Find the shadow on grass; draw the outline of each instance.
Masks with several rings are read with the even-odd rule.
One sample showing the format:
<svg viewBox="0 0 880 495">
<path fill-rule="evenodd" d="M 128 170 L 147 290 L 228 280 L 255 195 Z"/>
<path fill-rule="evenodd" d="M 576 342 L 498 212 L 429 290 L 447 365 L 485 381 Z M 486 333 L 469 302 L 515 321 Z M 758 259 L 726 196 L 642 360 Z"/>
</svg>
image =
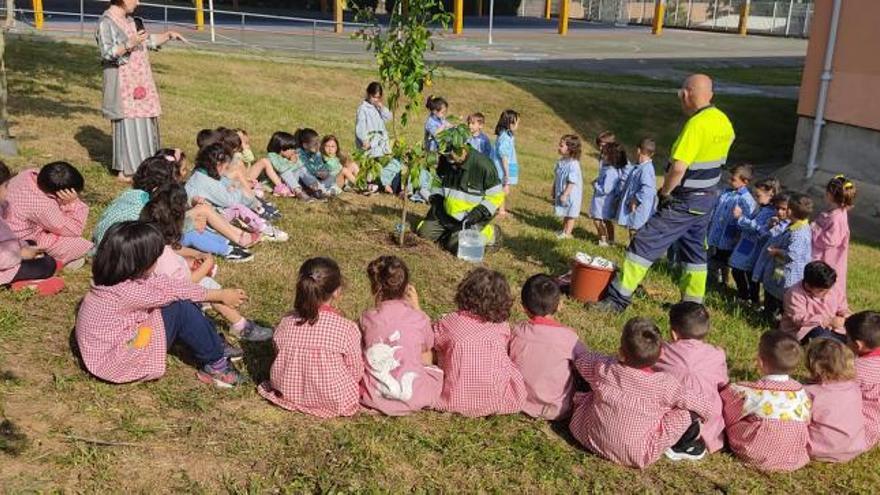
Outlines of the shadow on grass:
<svg viewBox="0 0 880 495">
<path fill-rule="evenodd" d="M 525 236 L 521 235 L 504 238 L 503 247 L 509 251 L 517 258 L 534 264 L 540 266 L 542 270 L 552 274 L 562 274 L 569 270 L 569 256 L 562 252 L 558 251 L 559 243 L 556 239 L 542 238 L 531 236 Z"/>
<path fill-rule="evenodd" d="M 269 340 L 261 342 L 241 342 L 241 346 L 244 352 L 244 366 L 247 373 L 255 385 L 269 379 L 271 367 L 275 358 L 275 352 L 273 342 Z"/>
<path fill-rule="evenodd" d="M 86 125 L 80 127 L 74 136 L 75 140 L 87 151 L 90 160 L 100 163 L 109 171 L 112 164 L 112 136 L 103 130 L 91 125 Z"/>
</svg>

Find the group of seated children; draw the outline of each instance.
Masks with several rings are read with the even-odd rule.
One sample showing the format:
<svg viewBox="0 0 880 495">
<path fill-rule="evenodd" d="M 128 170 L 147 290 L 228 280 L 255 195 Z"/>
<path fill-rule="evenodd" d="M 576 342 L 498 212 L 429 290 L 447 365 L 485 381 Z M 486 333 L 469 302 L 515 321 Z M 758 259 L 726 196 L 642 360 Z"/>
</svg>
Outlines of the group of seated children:
<svg viewBox="0 0 880 495">
<path fill-rule="evenodd" d="M 726 287 L 728 267 L 735 282 L 738 298 L 757 307 L 761 305 L 760 292 L 764 289 L 763 307 L 767 316 L 780 320 L 780 328 L 795 334 L 802 344 L 816 337 L 844 338 L 843 320 L 850 314 L 846 294 L 846 281 L 849 238 L 848 211 L 853 205 L 856 193 L 855 185 L 844 176 L 835 176 L 826 185 L 826 202 L 829 208 L 810 223 L 814 207 L 812 199 L 803 194 L 780 192 L 781 186 L 776 179 L 766 179 L 755 182 L 753 195 L 749 188 L 752 178 L 752 168 L 748 165 L 737 165 L 732 169 L 730 181 L 731 189 L 721 194 L 715 209 L 707 240 L 710 251 L 710 280 Z"/>
<path fill-rule="evenodd" d="M 599 174 L 592 184 L 593 190 L 589 214 L 593 220 L 599 239 L 598 244 L 602 247 L 610 246 L 615 240 L 615 222 L 628 230 L 630 238 L 646 223 L 657 208 L 657 188 L 653 160 L 656 144 L 652 138 L 642 138 L 636 149 L 636 163 L 631 163 L 623 146 L 611 131 L 604 131 L 596 139 L 596 147 L 599 152 Z M 552 195 L 556 217 L 563 218 L 562 229 L 556 233 L 558 239 L 571 239 L 575 223 L 580 214 L 583 196 L 583 180 L 579 161 L 582 148 L 581 140 L 576 135 L 563 135 L 556 151 L 562 156 L 556 165 Z"/>
</svg>

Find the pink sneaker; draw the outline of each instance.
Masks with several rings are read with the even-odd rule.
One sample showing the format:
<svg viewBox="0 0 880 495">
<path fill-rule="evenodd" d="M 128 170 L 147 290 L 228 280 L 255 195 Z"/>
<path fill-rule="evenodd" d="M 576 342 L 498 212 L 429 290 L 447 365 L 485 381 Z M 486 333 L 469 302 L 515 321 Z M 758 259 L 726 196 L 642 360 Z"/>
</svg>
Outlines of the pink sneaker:
<svg viewBox="0 0 880 495">
<path fill-rule="evenodd" d="M 52 296 L 64 289 L 65 285 L 64 281 L 58 277 L 50 277 L 50 278 L 39 280 L 26 280 L 14 282 L 10 285 L 13 291 L 19 291 L 27 289 L 31 289 L 41 296 Z"/>
<path fill-rule="evenodd" d="M 285 197 L 289 197 L 293 196 L 293 193 L 289 187 L 285 184 L 274 186 L 273 193 L 276 196 Z"/>
</svg>

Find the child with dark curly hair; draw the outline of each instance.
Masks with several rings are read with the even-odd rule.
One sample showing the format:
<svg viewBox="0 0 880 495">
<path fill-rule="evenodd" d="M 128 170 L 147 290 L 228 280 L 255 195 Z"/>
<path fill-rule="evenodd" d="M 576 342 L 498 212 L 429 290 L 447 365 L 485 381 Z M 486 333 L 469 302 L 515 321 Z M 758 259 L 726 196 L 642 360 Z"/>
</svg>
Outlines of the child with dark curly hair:
<svg viewBox="0 0 880 495">
<path fill-rule="evenodd" d="M 439 410 L 453 412 L 472 417 L 517 413 L 521 410 L 527 395 L 527 391 L 521 374 L 507 354 L 511 333 L 508 321 L 513 301 L 507 280 L 501 273 L 484 268 L 476 268 L 467 274 L 458 286 L 455 300 L 459 311 L 446 315 L 434 324 L 434 345 L 440 367 L 444 370 L 445 379 L 440 399 L 435 406 Z"/>
<path fill-rule="evenodd" d="M 376 305 L 361 315 L 360 325 L 363 336 L 365 371 L 361 388 L 361 403 L 365 406 L 391 416 L 401 416 L 431 406 L 439 396 L 443 385 L 443 371 L 432 365 L 432 349 L 434 341 L 430 318 L 420 309 L 419 298 L 415 288 L 410 284 L 409 271 L 405 263 L 397 256 L 381 256 L 369 263 L 366 271 Z"/>
</svg>

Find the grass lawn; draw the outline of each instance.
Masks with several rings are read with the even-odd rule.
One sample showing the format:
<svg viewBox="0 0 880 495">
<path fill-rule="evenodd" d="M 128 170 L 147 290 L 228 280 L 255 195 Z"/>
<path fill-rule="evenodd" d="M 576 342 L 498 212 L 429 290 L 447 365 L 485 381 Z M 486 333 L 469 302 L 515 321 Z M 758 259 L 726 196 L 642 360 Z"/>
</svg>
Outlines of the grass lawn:
<svg viewBox="0 0 880 495">
<path fill-rule="evenodd" d="M 161 492 L 444 491 L 587 492 L 869 492 L 880 483 L 877 450 L 844 466 L 813 464 L 797 473 L 770 475 L 751 470 L 727 454 L 714 455 L 699 464 L 673 464 L 664 460 L 643 472 L 621 468 L 577 448 L 563 427 L 517 415 L 475 420 L 431 411 L 396 420 L 372 415 L 323 421 L 270 406 L 249 386 L 222 392 L 197 382 L 193 367 L 169 356 L 167 375 L 158 381 L 120 386 L 98 382 L 80 369 L 69 347 L 77 302 L 89 286 L 88 270 L 65 276 L 70 288 L 52 299 L 28 298 L 0 291 L 0 417 L 8 418 L 27 435 L 27 444 L 17 443 L 1 426 L 0 449 L 24 448 L 17 456 L 0 453 L 0 485 L 6 491 Z M 522 178 L 509 203 L 513 216 L 500 222 L 509 239 L 504 249 L 488 258 L 488 266 L 505 272 L 516 292 L 526 277 L 539 271 L 562 272 L 575 251 L 582 250 L 621 260 L 622 247 L 598 249 L 585 217 L 579 222 L 575 240 L 557 242 L 552 234 L 558 225 L 548 201 L 557 137 L 572 130 L 591 142 L 596 132 L 610 127 L 629 145 L 645 134 L 656 136 L 664 156 L 683 118 L 673 95 L 514 83 L 457 76 L 437 79 L 433 92 L 446 96 L 455 115 L 481 110 L 491 123 L 506 106 L 523 112 L 518 141 Z M 197 129 L 221 125 L 247 128 L 259 152 L 273 131 L 306 126 L 340 135 L 344 147 L 352 147 L 354 113 L 372 73 L 367 70 L 275 62 L 165 50 L 152 57 L 163 103 L 163 144 L 183 147 L 192 158 Z M 330 203 L 306 205 L 283 200 L 280 227 L 291 233 L 291 242 L 258 246 L 253 264 L 220 266 L 219 282 L 246 289 L 252 297 L 243 313 L 273 325 L 291 307 L 294 276 L 302 260 L 321 253 L 339 260 L 347 280 L 340 310 L 353 319 L 371 304 L 364 266 L 382 252 L 400 255 L 409 265 L 427 312 L 434 318 L 452 309 L 455 284 L 470 267 L 427 243 L 403 250 L 388 244 L 387 237 L 397 221 L 397 203 L 388 197 L 346 196 Z M 7 47 L 12 121 L 23 155 L 8 162 L 17 169 L 66 158 L 85 172 L 91 225 L 121 187 L 103 169 L 111 154 L 109 124 L 99 115 L 101 78 L 95 47 L 16 39 Z M 791 148 L 796 117 L 794 101 L 724 96 L 717 104 L 731 115 L 739 134 L 732 159 L 783 164 Z M 568 302 L 558 317 L 576 329 L 589 347 L 612 353 L 624 320 L 635 315 L 649 315 L 666 327 L 662 303 L 678 298 L 674 283 L 663 270 L 655 269 L 645 283 L 656 299 L 641 299 L 622 317 L 594 313 Z M 733 380 L 755 378 L 754 353 L 763 323 L 724 296 L 712 295 L 708 300 L 715 326 L 709 341 L 725 347 Z M 875 275 L 880 266 L 878 249 L 855 243 L 851 254 L 850 300 L 855 309 L 880 306 Z M 257 382 L 267 377 L 271 348 L 248 345 L 245 368 Z M 596 173 L 593 149 L 583 161 L 588 181 Z M 420 115 L 405 133 L 412 139 L 421 139 Z M 125 444 L 102 446 L 71 438 L 84 437 Z"/>
</svg>

